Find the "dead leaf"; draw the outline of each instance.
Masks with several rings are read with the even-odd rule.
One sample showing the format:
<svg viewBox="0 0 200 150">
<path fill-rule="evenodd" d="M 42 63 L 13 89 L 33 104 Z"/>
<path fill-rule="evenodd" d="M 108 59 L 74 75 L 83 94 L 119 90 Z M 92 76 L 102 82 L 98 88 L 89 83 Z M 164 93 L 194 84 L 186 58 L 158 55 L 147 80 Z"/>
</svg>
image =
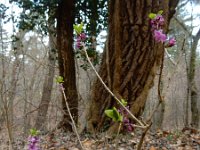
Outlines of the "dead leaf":
<svg viewBox="0 0 200 150">
<path fill-rule="evenodd" d="M 155 150 L 157 149 L 153 146 L 150 146 L 152 147 L 148 150 Z"/>
</svg>

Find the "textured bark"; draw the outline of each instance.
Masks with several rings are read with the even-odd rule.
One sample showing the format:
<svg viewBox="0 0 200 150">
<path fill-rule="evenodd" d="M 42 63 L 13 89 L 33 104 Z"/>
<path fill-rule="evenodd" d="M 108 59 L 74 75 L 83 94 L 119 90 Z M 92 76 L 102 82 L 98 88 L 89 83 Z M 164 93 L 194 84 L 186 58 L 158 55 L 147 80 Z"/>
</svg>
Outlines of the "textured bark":
<svg viewBox="0 0 200 150">
<path fill-rule="evenodd" d="M 154 0 L 155 1 L 147 0 L 123 0 L 125 1 L 117 0 L 111 0 L 109 6 L 109 27 L 107 55 L 104 51 L 103 60 L 100 69 L 99 74 L 108 86 L 108 79 L 110 79 L 110 88 L 118 98 L 123 98 L 127 100 L 130 107 L 131 112 L 138 117 L 144 108 L 149 89 L 152 87 L 155 74 L 159 67 L 161 62 L 162 56 L 164 53 L 163 45 L 155 43 L 152 36 L 151 29 L 149 22 L 148 15 L 151 12 L 157 12 L 162 9 L 164 11 L 164 15 L 166 22 L 165 30 L 168 28 L 169 20 L 173 13 L 178 1 L 170 2 L 168 0 L 164 1 Z M 94 132 L 100 129 L 105 122 L 104 110 L 113 106 L 113 105 L 117 105 L 114 99 L 109 100 L 109 96 L 108 92 L 104 89 L 103 85 L 97 80 L 94 85 L 94 89 L 92 93 L 92 101 L 90 109 L 90 113 L 88 117 L 88 130 Z M 108 64 L 106 66 L 106 56 L 109 56 L 108 60 Z"/>
<path fill-rule="evenodd" d="M 76 123 L 77 122 L 78 112 L 78 108 L 77 110 L 78 104 L 78 98 L 76 86 L 75 66 L 74 55 L 73 46 L 72 48 L 73 40 L 73 33 L 74 13 L 74 0 L 68 1 L 63 0 L 58 4 L 57 15 L 57 44 L 59 64 L 60 75 L 64 77 L 64 84 L 65 92 L 70 109 Z M 63 117 L 63 122 L 62 120 L 60 126 L 67 130 L 72 131 L 71 122 L 71 121 L 66 108 L 65 100 L 63 98 L 62 102 L 64 114 Z"/>
<path fill-rule="evenodd" d="M 189 94 L 190 92 L 191 104 L 191 108 L 192 116 L 191 125 L 196 128 L 198 128 L 199 124 L 199 118 L 200 120 L 199 114 L 200 116 L 197 103 L 198 99 L 198 94 L 196 86 L 195 78 L 196 56 L 198 54 L 196 54 L 198 42 L 200 38 L 200 28 L 198 32 L 196 35 L 193 39 L 193 41 L 191 51 L 190 57 L 189 70 L 189 78 L 188 76 L 189 81 L 188 84 L 190 90 Z"/>
<path fill-rule="evenodd" d="M 47 74 L 46 74 L 44 83 L 43 88 L 42 96 L 41 101 L 39 105 L 39 108 L 37 117 L 35 126 L 38 130 L 45 129 L 45 125 L 48 108 L 49 104 L 51 100 L 51 94 L 53 86 L 54 78 L 55 67 L 56 57 L 56 49 L 55 32 L 55 26 L 54 28 L 55 21 L 55 17 L 50 17 L 48 21 L 49 27 L 49 46 L 48 61 L 48 65 Z M 53 15 L 54 12 L 50 10 L 49 13 L 50 16 Z"/>
</svg>

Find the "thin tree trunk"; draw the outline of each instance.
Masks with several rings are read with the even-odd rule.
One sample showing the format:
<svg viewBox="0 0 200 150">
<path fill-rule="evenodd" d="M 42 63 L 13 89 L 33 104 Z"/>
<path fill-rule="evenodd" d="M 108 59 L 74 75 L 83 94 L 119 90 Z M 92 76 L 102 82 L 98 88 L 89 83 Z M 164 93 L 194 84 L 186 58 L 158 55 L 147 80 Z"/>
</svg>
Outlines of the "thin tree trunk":
<svg viewBox="0 0 200 150">
<path fill-rule="evenodd" d="M 15 59 L 13 63 L 12 75 L 10 85 L 9 96 L 8 94 L 9 100 L 9 106 L 8 104 L 9 110 L 9 121 L 12 126 L 13 123 L 13 107 L 14 99 L 16 94 L 18 78 L 20 70 L 20 66 L 21 60 L 20 62 L 19 55 L 21 54 L 23 46 L 22 43 L 22 41 L 26 33 L 27 32 L 23 31 L 20 30 L 17 34 L 16 36 L 17 40 L 17 41 L 12 44 L 13 48 Z"/>
<path fill-rule="evenodd" d="M 149 89 L 152 87 L 154 78 L 157 70 L 159 68 L 162 56 L 164 53 L 164 45 L 155 43 L 152 36 L 151 29 L 148 18 L 148 14 L 151 12 L 157 12 L 162 9 L 164 12 L 164 16 L 166 20 L 166 24 L 165 29 L 167 29 L 169 21 L 173 14 L 178 1 L 169 2 L 168 0 L 162 2 L 158 0 L 154 1 L 148 0 L 123 0 L 125 1 L 117 0 L 111 0 L 109 7 L 109 23 L 108 46 L 109 63 L 111 84 L 111 89 L 120 100 L 122 98 L 127 100 L 130 107 L 131 112 L 138 117 L 144 108 Z M 114 99 L 109 100 L 109 95 L 101 83 L 97 80 L 94 85 L 94 89 L 91 97 L 92 101 L 90 109 L 90 113 L 88 117 L 88 130 L 94 132 L 102 127 L 105 122 L 104 114 L 104 110 L 113 106 L 118 106 L 117 105 Z M 106 51 L 103 55 L 103 60 L 100 69 L 99 73 L 102 78 L 108 86 L 108 74 L 106 64 Z"/>
<path fill-rule="evenodd" d="M 55 33 L 55 29 L 54 25 L 55 23 L 54 19 L 56 18 L 52 17 L 54 18 L 49 18 L 49 22 L 48 20 L 49 26 L 49 47 L 48 64 L 48 68 L 43 87 L 43 89 L 41 101 L 39 105 L 39 108 L 37 117 L 35 127 L 40 130 L 43 129 L 43 130 L 45 129 L 46 115 L 47 117 L 48 107 L 51 100 L 51 94 L 53 86 L 55 69 L 56 57 L 56 46 Z M 52 15 L 53 12 L 50 12 L 50 9 L 49 11 L 49 15 Z"/>
<path fill-rule="evenodd" d="M 0 43 L 1 55 L 0 53 L 1 59 L 1 72 L 0 89 L 0 102 L 1 114 L 0 119 L 1 123 L 0 121 L 0 126 L 2 126 L 6 118 L 6 116 L 5 118 L 6 113 L 5 109 L 7 109 L 7 105 L 6 100 L 7 96 L 6 87 L 7 89 L 6 84 L 6 64 L 5 60 L 6 60 L 5 54 L 6 52 L 4 40 L 4 36 L 3 23 L 3 18 L 0 18 Z"/>
</svg>

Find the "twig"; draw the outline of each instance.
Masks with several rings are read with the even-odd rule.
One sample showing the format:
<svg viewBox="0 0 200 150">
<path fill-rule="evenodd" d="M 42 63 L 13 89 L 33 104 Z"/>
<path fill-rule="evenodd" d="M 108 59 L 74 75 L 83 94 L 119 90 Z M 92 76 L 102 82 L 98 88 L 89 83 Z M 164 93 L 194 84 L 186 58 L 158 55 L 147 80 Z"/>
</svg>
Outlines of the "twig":
<svg viewBox="0 0 200 150">
<path fill-rule="evenodd" d="M 137 150 L 141 150 L 144 139 L 146 135 L 152 124 L 151 122 L 150 125 L 146 128 L 141 137 L 139 143 L 137 147 Z"/>
<path fill-rule="evenodd" d="M 12 136 L 12 130 L 10 122 L 10 120 L 8 112 L 8 106 L 4 106 L 5 116 L 6 122 L 6 126 L 8 134 L 9 142 L 9 150 L 12 150 L 13 148 L 13 136 L 12 138 L 13 134 Z"/>
<path fill-rule="evenodd" d="M 158 97 L 159 101 L 157 105 L 150 116 L 149 117 L 146 122 L 150 122 L 150 121 L 158 108 L 159 108 L 160 104 L 164 101 L 163 100 L 161 93 L 161 85 L 162 75 L 164 63 L 164 56 L 165 52 L 163 49 L 161 64 L 159 76 L 158 87 Z"/>
<path fill-rule="evenodd" d="M 134 120 L 138 123 L 139 123 L 140 126 L 144 128 L 148 127 L 148 125 L 146 126 L 139 120 L 130 112 L 131 111 L 127 109 L 122 103 L 114 94 L 107 86 L 102 79 L 96 70 L 94 66 L 90 60 L 86 50 L 85 44 L 82 42 L 83 50 L 85 53 L 87 59 L 90 65 L 100 81 L 108 92 L 110 93 L 112 97 L 114 97 L 115 100 L 125 109 Z"/>
<path fill-rule="evenodd" d="M 162 76 L 164 63 L 164 59 L 165 51 L 163 51 L 163 53 L 161 63 L 160 71 L 158 85 L 158 90 L 159 102 L 162 103 L 163 101 L 163 99 L 161 93 L 161 88 Z"/>
<path fill-rule="evenodd" d="M 165 52 L 167 56 L 173 65 L 176 66 L 177 64 L 170 56 L 166 48 L 165 47 Z"/>
<path fill-rule="evenodd" d="M 187 32 L 187 34 L 191 37 L 193 37 L 192 32 L 190 32 L 186 25 L 181 22 L 177 17 L 174 17 L 175 21 L 181 26 L 183 30 Z"/>
<path fill-rule="evenodd" d="M 80 139 L 80 137 L 77 130 L 75 123 L 75 122 L 70 111 L 70 110 L 67 100 L 66 95 L 64 91 L 64 89 L 62 83 L 60 83 L 61 87 L 62 93 L 63 94 L 67 109 L 68 112 L 71 120 L 72 122 L 73 128 L 74 126 L 74 131 L 78 139 L 79 143 L 81 147 L 81 149 L 85 150 L 84 149 L 84 148 Z"/>
</svg>

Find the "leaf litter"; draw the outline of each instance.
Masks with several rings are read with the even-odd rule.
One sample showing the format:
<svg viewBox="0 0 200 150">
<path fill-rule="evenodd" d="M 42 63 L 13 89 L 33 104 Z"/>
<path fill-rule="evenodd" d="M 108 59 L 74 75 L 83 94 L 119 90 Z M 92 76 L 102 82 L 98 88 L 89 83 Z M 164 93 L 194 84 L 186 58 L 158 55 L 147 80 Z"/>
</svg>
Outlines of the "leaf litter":
<svg viewBox="0 0 200 150">
<path fill-rule="evenodd" d="M 149 131 L 145 137 L 142 148 L 142 150 L 200 150 L 200 131 L 190 128 L 185 128 L 181 131 L 166 131 L 158 130 L 154 132 Z M 80 135 L 82 143 L 85 149 L 86 150 L 136 150 L 142 133 L 138 131 L 134 133 L 119 134 L 116 138 L 110 138 L 104 133 L 99 134 L 95 136 L 85 133 Z M 71 133 L 65 133 L 59 130 L 49 133 L 45 135 L 40 135 L 40 149 L 43 150 L 81 150 L 77 139 L 75 134 Z M 23 136 L 19 135 L 15 139 L 13 144 L 14 146 L 14 150 L 27 150 L 27 140 L 23 138 Z M 9 142 L 5 140 L 5 136 L 0 135 L 0 150 L 7 150 Z"/>
</svg>

